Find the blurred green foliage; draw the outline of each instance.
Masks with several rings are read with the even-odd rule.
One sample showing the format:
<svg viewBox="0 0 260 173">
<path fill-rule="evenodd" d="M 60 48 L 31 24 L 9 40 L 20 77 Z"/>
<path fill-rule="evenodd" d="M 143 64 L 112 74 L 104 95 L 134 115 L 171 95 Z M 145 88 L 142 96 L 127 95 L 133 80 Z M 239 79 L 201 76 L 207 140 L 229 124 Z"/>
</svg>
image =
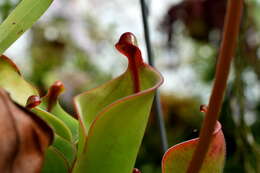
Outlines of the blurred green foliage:
<svg viewBox="0 0 260 173">
<path fill-rule="evenodd" d="M 9 14 L 12 9 L 18 4 L 19 0 L 15 1 L 9 0 L 1 0 L 0 3 L 0 22 L 2 22 Z"/>
</svg>

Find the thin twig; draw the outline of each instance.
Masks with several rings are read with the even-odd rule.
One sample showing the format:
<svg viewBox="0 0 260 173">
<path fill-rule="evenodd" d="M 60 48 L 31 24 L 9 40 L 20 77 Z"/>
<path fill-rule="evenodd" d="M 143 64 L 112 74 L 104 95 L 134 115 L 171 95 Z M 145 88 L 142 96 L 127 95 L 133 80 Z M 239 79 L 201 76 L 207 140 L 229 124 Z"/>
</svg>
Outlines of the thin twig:
<svg viewBox="0 0 260 173">
<path fill-rule="evenodd" d="M 164 121 L 163 116 L 160 99 L 158 90 L 155 94 L 154 107 L 155 113 L 157 118 L 158 124 L 160 130 L 160 134 L 163 152 L 165 152 L 168 148 L 168 143 L 167 138 Z M 142 15 L 144 32 L 146 45 L 147 52 L 148 58 L 148 63 L 152 66 L 154 66 L 153 56 L 152 45 L 151 47 L 149 25 L 147 19 L 148 18 L 147 14 L 147 10 L 148 10 L 146 5 L 145 0 L 140 0 Z"/>
<path fill-rule="evenodd" d="M 225 22 L 223 34 L 223 38 L 219 55 L 214 84 L 208 107 L 208 110 L 200 133 L 198 145 L 194 153 L 191 161 L 188 168 L 187 173 L 198 173 L 202 166 L 203 162 L 208 150 L 214 129 L 216 123 L 221 109 L 224 94 L 226 87 L 229 72 L 233 55 L 235 51 L 236 45 L 243 8 L 243 0 L 228 0 L 227 13 L 225 18 Z"/>
</svg>

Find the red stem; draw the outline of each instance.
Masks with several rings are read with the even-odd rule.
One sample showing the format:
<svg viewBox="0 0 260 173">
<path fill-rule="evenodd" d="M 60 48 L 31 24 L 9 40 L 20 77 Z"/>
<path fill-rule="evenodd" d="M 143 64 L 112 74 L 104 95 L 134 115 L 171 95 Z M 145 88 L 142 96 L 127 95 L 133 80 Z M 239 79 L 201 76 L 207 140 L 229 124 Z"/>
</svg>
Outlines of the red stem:
<svg viewBox="0 0 260 173">
<path fill-rule="evenodd" d="M 199 138 L 199 142 L 194 153 L 191 161 L 188 168 L 187 173 L 198 173 L 201 168 L 209 147 L 212 138 L 212 134 L 220 112 L 222 104 L 227 81 L 232 59 L 235 51 L 236 45 L 243 8 L 243 0 L 228 0 L 227 13 L 225 18 L 225 22 L 223 34 L 223 38 L 222 42 L 216 71 L 215 80 L 206 115 L 205 119 L 203 123 Z"/>
<path fill-rule="evenodd" d="M 140 79 L 138 69 L 137 64 L 135 60 L 131 60 L 131 62 L 129 59 L 129 68 L 131 72 L 134 85 L 134 93 L 140 92 Z M 133 59 L 132 57 L 131 59 Z"/>
</svg>

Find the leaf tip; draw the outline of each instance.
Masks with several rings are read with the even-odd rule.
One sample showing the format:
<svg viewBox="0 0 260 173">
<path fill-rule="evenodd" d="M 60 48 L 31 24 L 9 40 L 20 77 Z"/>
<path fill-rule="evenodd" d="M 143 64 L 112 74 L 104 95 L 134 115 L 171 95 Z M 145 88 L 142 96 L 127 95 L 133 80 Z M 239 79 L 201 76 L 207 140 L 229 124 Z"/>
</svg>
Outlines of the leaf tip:
<svg viewBox="0 0 260 173">
<path fill-rule="evenodd" d="M 30 96 L 27 100 L 26 107 L 26 108 L 31 109 L 39 105 L 40 103 L 41 105 L 41 100 L 39 96 L 35 95 Z"/>
<path fill-rule="evenodd" d="M 208 106 L 204 104 L 200 106 L 200 112 L 205 113 L 207 112 L 208 108 Z"/>
<path fill-rule="evenodd" d="M 141 173 L 141 171 L 139 169 L 135 168 L 134 168 L 132 172 L 133 173 Z"/>
<path fill-rule="evenodd" d="M 19 69 L 15 63 L 9 58 L 6 56 L 2 54 L 2 56 L 0 53 L 0 60 L 2 60 L 6 62 L 15 69 L 18 74 L 21 75 L 21 73 Z"/>
<path fill-rule="evenodd" d="M 127 33 L 122 34 L 119 40 L 116 44 L 115 46 L 118 51 L 128 57 L 129 62 L 134 61 L 135 61 L 139 64 L 143 64 L 143 62 L 140 49 L 138 47 L 137 40 L 134 34 L 130 32 L 125 32 Z"/>
<path fill-rule="evenodd" d="M 45 96 L 47 100 L 48 105 L 47 110 L 50 112 L 55 104 L 57 103 L 58 99 L 58 97 L 62 94 L 65 89 L 64 85 L 61 81 L 57 80 L 59 81 L 54 82 L 54 84 L 50 87 L 46 96 Z"/>
</svg>

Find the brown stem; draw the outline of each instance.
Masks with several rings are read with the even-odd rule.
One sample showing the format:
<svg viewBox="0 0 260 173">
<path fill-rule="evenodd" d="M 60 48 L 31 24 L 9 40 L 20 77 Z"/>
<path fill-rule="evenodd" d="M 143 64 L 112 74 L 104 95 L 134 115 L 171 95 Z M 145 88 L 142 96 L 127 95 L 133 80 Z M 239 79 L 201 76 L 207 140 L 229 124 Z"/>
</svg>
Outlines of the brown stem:
<svg viewBox="0 0 260 173">
<path fill-rule="evenodd" d="M 199 138 L 199 142 L 194 153 L 191 161 L 188 168 L 187 173 L 198 173 L 202 165 L 210 144 L 215 125 L 217 121 L 221 108 L 229 72 L 231 64 L 231 61 L 235 51 L 236 45 L 243 8 L 243 0 L 228 0 L 227 13 L 225 18 L 225 22 L 223 34 L 223 38 L 219 55 L 217 67 L 215 76 L 215 80 L 206 115 L 205 119 L 202 126 Z"/>
</svg>

